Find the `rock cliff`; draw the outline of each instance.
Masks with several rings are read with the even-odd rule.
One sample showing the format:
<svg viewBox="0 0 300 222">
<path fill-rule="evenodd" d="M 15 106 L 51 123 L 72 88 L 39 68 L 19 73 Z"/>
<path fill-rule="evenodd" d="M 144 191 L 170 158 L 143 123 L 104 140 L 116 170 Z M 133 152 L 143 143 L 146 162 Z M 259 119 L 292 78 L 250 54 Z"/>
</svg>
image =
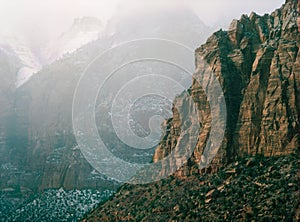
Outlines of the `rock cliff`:
<svg viewBox="0 0 300 222">
<path fill-rule="evenodd" d="M 227 122 L 225 137 L 216 157 L 212 160 L 210 170 L 216 170 L 221 164 L 232 161 L 237 157 L 248 155 L 262 154 L 266 156 L 274 156 L 288 154 L 299 148 L 300 126 L 299 120 L 300 108 L 300 69 L 299 50 L 300 38 L 297 25 L 297 1 L 289 0 L 282 7 L 271 14 L 260 16 L 253 12 L 250 16 L 244 15 L 238 20 L 233 20 L 229 27 L 228 31 L 221 30 L 213 34 L 206 43 L 196 50 L 196 70 L 193 83 L 189 90 L 190 98 L 177 97 L 174 103 L 173 117 L 164 123 L 165 132 L 154 156 L 154 162 L 156 162 L 169 154 L 174 148 L 180 137 L 180 113 L 175 108 L 187 103 L 182 100 L 194 101 L 199 111 L 199 119 L 202 130 L 198 137 L 198 142 L 191 159 L 177 174 L 186 176 L 194 171 L 199 171 L 197 166 L 205 166 L 208 154 L 203 153 L 210 131 L 212 123 L 210 106 L 206 96 L 207 89 L 201 87 L 203 80 L 199 80 L 203 68 L 212 70 L 209 79 L 218 78 L 223 90 L 227 107 Z M 175 165 L 176 161 L 170 161 L 164 165 Z M 208 64 L 204 67 L 203 60 Z M 214 99 L 218 99 L 218 93 Z M 207 87 L 211 87 L 208 82 Z"/>
<path fill-rule="evenodd" d="M 299 44 L 300 40 L 297 24 L 297 1 L 287 0 L 283 6 L 270 15 L 260 16 L 254 13 L 249 16 L 243 15 L 240 20 L 234 20 L 227 31 L 220 30 L 212 35 L 205 44 L 196 50 L 196 69 L 189 97 L 178 96 L 174 101 L 173 117 L 163 123 L 164 132 L 153 158 L 155 163 L 176 150 L 176 145 L 188 132 L 181 129 L 180 119 L 184 116 L 193 113 L 191 103 L 196 104 L 201 129 L 196 147 L 190 160 L 174 175 L 162 180 L 145 185 L 135 185 L 125 184 L 112 198 L 85 217 L 84 221 L 136 220 L 141 221 L 292 221 L 299 221 L 300 213 L 298 204 L 299 200 L 299 189 L 296 182 L 299 178 L 298 165 L 299 165 L 298 154 L 292 154 L 299 149 L 300 126 L 299 122 L 300 102 L 299 96 L 300 86 Z M 212 126 L 211 104 L 207 100 L 207 92 L 211 86 L 208 82 L 215 78 L 221 83 L 227 106 L 226 133 L 220 148 L 209 167 L 198 170 L 206 166 L 209 153 L 204 152 Z M 178 163 L 174 160 L 163 162 L 165 169 L 174 168 Z M 205 79 L 201 78 L 201 72 L 212 73 Z M 212 95 L 212 100 L 217 101 L 221 94 Z M 223 112 L 222 108 L 217 108 L 215 112 Z M 167 174 L 164 169 L 160 174 Z M 178 110 L 184 110 L 184 114 Z"/>
</svg>

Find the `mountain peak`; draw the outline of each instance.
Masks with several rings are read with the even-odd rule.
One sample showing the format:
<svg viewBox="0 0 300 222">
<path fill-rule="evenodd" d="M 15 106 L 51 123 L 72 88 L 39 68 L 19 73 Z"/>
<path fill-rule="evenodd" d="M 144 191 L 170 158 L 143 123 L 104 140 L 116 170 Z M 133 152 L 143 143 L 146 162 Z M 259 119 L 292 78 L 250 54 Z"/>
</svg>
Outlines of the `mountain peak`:
<svg viewBox="0 0 300 222">
<path fill-rule="evenodd" d="M 99 29 L 99 30 L 102 29 L 103 25 L 101 21 L 98 19 L 94 17 L 91 17 L 86 16 L 79 18 L 75 18 L 71 27 L 71 29 L 76 29 L 82 31 L 93 31 Z"/>
<path fill-rule="evenodd" d="M 104 25 L 98 18 L 85 16 L 80 18 L 75 18 L 72 25 L 69 30 L 63 33 L 59 38 L 54 41 L 52 41 L 46 49 L 46 60 L 48 64 L 63 57 L 66 54 L 74 52 L 81 47 L 89 43 L 98 39 L 100 34 L 104 29 Z"/>
</svg>

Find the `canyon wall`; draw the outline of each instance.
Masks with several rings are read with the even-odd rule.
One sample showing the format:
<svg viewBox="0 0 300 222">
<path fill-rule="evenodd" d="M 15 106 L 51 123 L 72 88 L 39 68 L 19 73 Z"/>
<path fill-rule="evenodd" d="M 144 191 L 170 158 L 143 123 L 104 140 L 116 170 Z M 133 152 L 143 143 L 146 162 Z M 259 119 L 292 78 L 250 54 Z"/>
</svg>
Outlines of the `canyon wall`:
<svg viewBox="0 0 300 222">
<path fill-rule="evenodd" d="M 248 16 L 244 15 L 238 20 L 233 20 L 229 27 L 228 31 L 221 30 L 213 34 L 206 43 L 196 50 L 196 69 L 192 86 L 189 90 L 190 94 L 189 98 L 179 96 L 174 102 L 173 117 L 164 123 L 164 131 L 161 142 L 156 150 L 153 160 L 157 162 L 169 154 L 175 148 L 177 143 L 182 137 L 180 125 L 181 114 L 178 109 L 182 104 L 193 103 L 197 105 L 201 131 L 198 137 L 198 141 L 192 156 L 185 166 L 177 174 L 181 176 L 186 175 L 205 167 L 209 161 L 209 155 L 217 149 L 218 151 L 209 168 L 205 169 L 214 171 L 221 165 L 242 156 L 260 154 L 267 156 L 283 155 L 291 153 L 299 148 L 300 126 L 299 120 L 300 108 L 300 79 L 299 48 L 300 40 L 297 22 L 297 1 L 287 0 L 285 4 L 270 15 L 266 14 L 262 16 L 252 13 Z M 204 152 L 212 126 L 212 118 L 210 106 L 211 101 L 218 101 L 220 94 L 216 94 L 208 101 L 207 94 L 213 85 L 211 85 L 212 79 L 218 80 L 222 88 L 226 102 L 227 115 L 225 136 L 220 147 L 212 147 L 210 153 Z M 166 166 L 171 167 L 177 162 L 172 160 L 162 163 Z M 225 112 L 221 108 L 216 112 Z M 185 108 L 190 110 L 192 105 Z M 192 113 L 192 110 L 186 111 Z"/>
</svg>

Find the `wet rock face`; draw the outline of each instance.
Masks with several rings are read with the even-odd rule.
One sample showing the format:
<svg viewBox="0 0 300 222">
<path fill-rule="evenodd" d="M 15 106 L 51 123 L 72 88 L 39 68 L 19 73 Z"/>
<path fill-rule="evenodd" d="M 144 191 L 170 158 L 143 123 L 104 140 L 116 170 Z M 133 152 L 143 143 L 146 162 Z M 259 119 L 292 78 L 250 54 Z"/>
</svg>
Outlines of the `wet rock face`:
<svg viewBox="0 0 300 222">
<path fill-rule="evenodd" d="M 196 50 L 196 68 L 195 79 L 202 68 L 202 60 L 205 60 L 214 74 L 209 78 L 217 78 L 222 86 L 227 106 L 227 118 L 226 135 L 216 157 L 212 162 L 211 168 L 215 169 L 221 164 L 232 160 L 238 156 L 261 154 L 268 156 L 282 155 L 291 153 L 299 147 L 300 127 L 299 119 L 300 109 L 300 81 L 299 46 L 300 41 L 297 23 L 297 1 L 289 0 L 281 8 L 269 15 L 260 16 L 254 13 L 249 16 L 243 15 L 240 20 L 234 20 L 231 24 L 228 31 L 218 31 L 209 38 L 206 43 Z M 196 103 L 199 110 L 199 119 L 202 129 L 198 138 L 198 142 L 192 157 L 188 164 L 177 174 L 186 175 L 195 170 L 195 165 L 201 164 L 206 157 L 203 152 L 211 127 L 211 117 L 209 104 L 206 98 L 205 91 L 200 87 L 199 82 L 195 80 L 189 90 L 191 99 Z M 154 156 L 155 162 L 161 159 L 172 151 L 176 143 L 180 138 L 180 126 L 178 126 L 179 113 L 175 111 L 173 118 L 164 123 L 166 130 Z M 181 99 L 177 98 L 175 104 Z"/>
</svg>

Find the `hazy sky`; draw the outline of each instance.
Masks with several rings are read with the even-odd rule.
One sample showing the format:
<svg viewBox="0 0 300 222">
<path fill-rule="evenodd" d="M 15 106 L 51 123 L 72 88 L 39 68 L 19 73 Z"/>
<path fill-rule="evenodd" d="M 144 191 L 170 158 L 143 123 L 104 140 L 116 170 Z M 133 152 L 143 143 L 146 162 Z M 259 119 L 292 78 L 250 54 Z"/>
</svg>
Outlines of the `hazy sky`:
<svg viewBox="0 0 300 222">
<path fill-rule="evenodd" d="M 145 3 L 153 2 L 154 0 L 91 0 L 0 0 L 0 34 L 16 33 L 27 38 L 37 38 L 37 33 L 41 39 L 51 38 L 58 35 L 70 27 L 74 18 L 85 16 L 94 16 L 99 18 L 104 22 L 114 15 L 120 13 L 125 10 L 130 10 L 130 8 L 138 2 L 140 7 L 147 7 Z M 233 18 L 240 18 L 240 15 L 244 13 L 248 14 L 252 11 L 262 14 L 266 12 L 271 12 L 276 8 L 280 7 L 284 2 L 284 0 L 185 0 L 180 1 L 174 0 L 161 0 L 156 3 L 166 5 L 178 2 L 191 6 L 199 16 L 207 25 L 216 27 L 228 25 Z"/>
</svg>

